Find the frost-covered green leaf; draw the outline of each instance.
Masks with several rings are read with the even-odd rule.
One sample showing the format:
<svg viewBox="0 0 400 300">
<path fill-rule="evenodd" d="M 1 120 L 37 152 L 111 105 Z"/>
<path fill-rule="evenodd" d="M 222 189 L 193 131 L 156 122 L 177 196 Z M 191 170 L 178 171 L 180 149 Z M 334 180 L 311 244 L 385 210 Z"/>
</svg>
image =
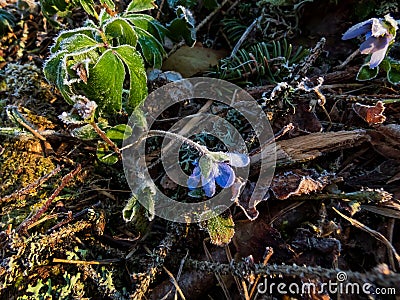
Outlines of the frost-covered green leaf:
<svg viewBox="0 0 400 300">
<path fill-rule="evenodd" d="M 227 161 L 229 160 L 229 156 L 226 153 L 222 152 L 211 152 L 210 155 L 215 161 L 222 162 Z"/>
<path fill-rule="evenodd" d="M 125 206 L 122 211 L 124 221 L 127 222 L 131 222 L 136 214 L 140 206 L 140 205 L 137 199 L 137 196 L 133 195 L 128 199 L 128 203 Z"/>
<path fill-rule="evenodd" d="M 84 9 L 86 13 L 90 14 L 89 15 L 97 17 L 97 13 L 95 9 L 95 4 L 93 0 L 79 0 L 79 2 L 80 6 Z"/>
<path fill-rule="evenodd" d="M 137 12 L 139 12 L 152 9 L 156 7 L 155 2 L 154 0 L 132 0 L 130 4 L 128 6 L 126 10 L 126 12 L 132 13 Z"/>
<path fill-rule="evenodd" d="M 147 218 L 151 221 L 154 217 L 154 197 L 156 192 L 149 186 L 145 186 L 139 190 L 129 199 L 126 205 L 123 210 L 123 217 L 126 222 L 131 222 L 134 218 L 140 207 L 140 203 L 146 209 L 147 213 Z"/>
<path fill-rule="evenodd" d="M 387 77 L 389 82 L 396 85 L 397 84 L 399 84 L 400 80 L 400 64 L 398 63 L 391 63 L 390 66 L 391 66 L 389 70 L 387 72 Z"/>
<path fill-rule="evenodd" d="M 168 31 L 166 27 L 160 23 L 160 22 L 149 15 L 142 14 L 136 13 L 138 14 L 132 14 L 124 15 L 124 18 L 130 22 L 136 27 L 140 28 L 146 31 L 155 37 L 160 41 L 164 41 L 164 37 L 168 35 Z"/>
<path fill-rule="evenodd" d="M 203 155 L 199 160 L 199 166 L 201 171 L 201 175 L 205 178 L 209 178 L 215 164 L 215 161 L 208 155 Z"/>
<path fill-rule="evenodd" d="M 70 53 L 78 50 L 83 51 L 90 48 L 96 47 L 99 44 L 94 39 L 85 34 L 79 33 L 75 34 L 63 39 L 60 43 L 59 46 L 63 51 L 67 51 Z"/>
<path fill-rule="evenodd" d="M 138 39 L 134 29 L 132 25 L 131 25 L 125 20 L 121 18 L 113 18 L 104 24 L 104 31 L 106 35 L 111 37 L 117 43 L 113 43 L 113 46 L 121 45 L 126 44 L 135 47 Z"/>
<path fill-rule="evenodd" d="M 183 38 L 188 46 L 193 46 L 196 41 L 196 37 L 195 22 L 193 17 L 190 11 L 182 6 L 178 6 L 176 10 L 177 18 L 167 25 L 168 30 L 171 32 L 171 38 L 178 41 Z"/>
<path fill-rule="evenodd" d="M 361 66 L 357 74 L 356 79 L 360 81 L 365 81 L 373 79 L 377 76 L 379 71 L 379 67 L 378 67 L 371 69 L 369 66 L 369 64 L 365 64 Z"/>
<path fill-rule="evenodd" d="M 91 38 L 92 38 L 96 35 L 98 31 L 94 28 L 88 27 L 82 27 L 77 29 L 66 31 L 61 32 L 57 37 L 55 43 L 50 49 L 51 53 L 55 53 L 60 50 L 61 46 L 62 43 L 67 39 L 73 37 L 73 36 L 78 34 L 85 35 Z M 95 41 L 99 42 L 96 38 Z M 79 49 L 75 49 L 73 50 L 77 50 Z"/>
<path fill-rule="evenodd" d="M 75 7 L 81 6 L 88 14 L 93 16 L 97 19 L 98 18 L 97 13 L 95 9 L 95 5 L 93 0 L 74 0 L 70 1 L 66 0 L 40 0 L 40 5 L 42 13 L 49 23 L 56 27 L 60 26 L 60 24 L 57 20 L 57 15 L 63 15 L 68 12 L 72 12 L 72 9 Z"/>
<path fill-rule="evenodd" d="M 95 130 L 92 128 L 94 127 L 89 124 L 86 124 L 86 125 L 76 128 L 71 131 L 71 135 L 82 140 L 93 140 L 99 137 Z"/>
<path fill-rule="evenodd" d="M 100 109 L 109 113 L 112 113 L 120 111 L 122 107 L 122 90 L 125 77 L 125 69 L 123 64 L 119 57 L 115 54 L 113 50 L 109 49 L 101 56 L 90 72 L 90 75 L 87 81 L 87 84 L 81 83 L 79 84 L 80 88 L 84 91 L 88 99 L 95 101 Z"/>
<path fill-rule="evenodd" d="M 143 102 L 147 95 L 147 78 L 146 73 L 144 67 L 143 61 L 140 55 L 133 47 L 127 45 L 124 45 L 114 48 L 114 50 L 119 57 L 126 65 L 129 73 L 130 83 L 130 87 L 128 101 L 126 105 L 127 110 L 131 112 L 139 105 Z"/>
<path fill-rule="evenodd" d="M 150 34 L 146 31 L 140 28 L 135 28 L 139 38 L 139 41 L 138 41 L 144 57 L 149 64 L 154 68 L 161 68 L 164 56 L 167 55 L 161 43 Z"/>
</svg>

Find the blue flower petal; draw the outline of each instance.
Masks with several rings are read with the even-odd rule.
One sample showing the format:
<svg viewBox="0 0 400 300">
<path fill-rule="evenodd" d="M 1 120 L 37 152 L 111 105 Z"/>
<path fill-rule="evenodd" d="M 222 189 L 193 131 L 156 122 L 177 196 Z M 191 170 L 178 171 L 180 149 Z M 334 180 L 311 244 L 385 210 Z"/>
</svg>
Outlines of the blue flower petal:
<svg viewBox="0 0 400 300">
<path fill-rule="evenodd" d="M 210 176 L 210 177 L 206 179 L 202 176 L 201 175 L 202 179 L 202 187 L 207 197 L 211 197 L 215 195 L 216 189 L 215 180 L 213 176 Z"/>
<path fill-rule="evenodd" d="M 378 19 L 374 18 L 373 21 L 371 28 L 371 30 L 372 36 L 377 37 L 383 36 L 384 35 L 388 33 L 388 31 L 386 27 L 384 27 L 382 21 Z"/>
<path fill-rule="evenodd" d="M 343 35 L 342 38 L 342 40 L 346 40 L 354 38 L 360 35 L 365 34 L 370 31 L 371 31 L 371 26 L 373 23 L 374 18 L 372 18 L 370 19 L 365 21 L 357 24 L 348 29 Z"/>
<path fill-rule="evenodd" d="M 236 176 L 233 170 L 228 164 L 224 163 L 219 163 L 218 166 L 218 174 L 215 178 L 216 183 L 223 188 L 227 188 L 233 185 Z"/>
<path fill-rule="evenodd" d="M 200 181 L 201 175 L 201 171 L 199 166 L 196 166 L 193 171 L 191 175 L 189 177 L 187 181 L 187 184 L 188 188 L 192 190 L 196 188 L 198 185 Z"/>
<path fill-rule="evenodd" d="M 382 61 L 385 58 L 387 50 L 389 44 L 385 44 L 387 45 L 383 48 L 379 50 L 374 52 L 371 56 L 370 63 L 370 68 L 372 69 L 378 66 Z"/>
<path fill-rule="evenodd" d="M 235 153 L 227 153 L 227 154 L 229 157 L 229 163 L 231 166 L 238 167 L 243 167 L 247 166 L 250 162 L 250 160 L 249 156 L 245 154 Z"/>
<path fill-rule="evenodd" d="M 360 50 L 362 54 L 370 54 L 385 48 L 387 48 L 389 41 L 387 37 L 386 36 L 382 37 L 379 37 L 379 38 L 371 36 L 370 38 L 369 38 L 360 45 Z"/>
</svg>

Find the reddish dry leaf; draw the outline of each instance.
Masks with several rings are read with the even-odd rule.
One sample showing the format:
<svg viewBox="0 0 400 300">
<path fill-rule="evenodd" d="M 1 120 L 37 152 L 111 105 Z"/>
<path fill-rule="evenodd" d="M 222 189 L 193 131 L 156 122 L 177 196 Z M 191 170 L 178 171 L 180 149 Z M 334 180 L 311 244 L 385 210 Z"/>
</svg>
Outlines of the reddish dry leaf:
<svg viewBox="0 0 400 300">
<path fill-rule="evenodd" d="M 323 189 L 328 183 L 327 176 L 320 176 L 313 170 L 302 170 L 296 169 L 294 170 L 285 172 L 277 173 L 274 177 L 271 184 L 271 190 L 276 198 L 280 200 L 284 200 L 292 196 L 299 196 L 304 194 L 308 194 L 315 191 L 319 191 Z"/>
<path fill-rule="evenodd" d="M 358 103 L 353 104 L 352 108 L 358 115 L 370 125 L 383 123 L 386 119 L 386 117 L 382 114 L 385 109 L 383 102 L 379 101 L 373 106 L 365 105 Z"/>
</svg>

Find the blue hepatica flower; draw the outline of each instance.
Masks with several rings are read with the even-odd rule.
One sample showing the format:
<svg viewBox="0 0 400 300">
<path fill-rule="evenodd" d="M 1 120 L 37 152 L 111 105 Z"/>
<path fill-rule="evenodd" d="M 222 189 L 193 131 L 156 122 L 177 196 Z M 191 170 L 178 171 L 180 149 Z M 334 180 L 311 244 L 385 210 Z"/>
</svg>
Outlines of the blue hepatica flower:
<svg viewBox="0 0 400 300">
<path fill-rule="evenodd" d="M 371 54 L 371 58 L 369 64 L 369 68 L 375 68 L 380 64 L 385 57 L 389 46 L 394 41 L 398 27 L 398 23 L 389 15 L 385 15 L 385 18 L 372 18 L 366 21 L 357 24 L 348 29 L 342 36 L 342 40 L 348 40 L 364 34 L 366 39 L 360 46 L 360 50 L 362 54 Z"/>
<path fill-rule="evenodd" d="M 216 184 L 223 188 L 228 188 L 232 186 L 235 181 L 236 176 L 234 171 L 231 166 L 236 167 L 244 167 L 248 165 L 250 161 L 249 157 L 245 154 L 214 152 L 210 152 L 210 153 L 203 155 L 199 160 L 194 162 L 195 167 L 191 175 L 187 180 L 187 184 L 190 190 L 196 189 L 201 180 L 201 185 L 207 197 L 213 197 L 216 191 Z"/>
</svg>

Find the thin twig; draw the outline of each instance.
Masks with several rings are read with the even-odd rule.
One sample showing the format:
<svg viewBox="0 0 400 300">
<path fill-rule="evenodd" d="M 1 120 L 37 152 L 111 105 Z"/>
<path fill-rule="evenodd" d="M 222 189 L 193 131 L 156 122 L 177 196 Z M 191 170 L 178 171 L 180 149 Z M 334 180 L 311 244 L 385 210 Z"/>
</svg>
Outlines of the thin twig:
<svg viewBox="0 0 400 300">
<path fill-rule="evenodd" d="M 136 276 L 136 273 L 131 276 L 139 281 L 136 285 L 135 291 L 130 295 L 130 299 L 138 300 L 142 299 L 142 298 L 147 291 L 151 282 L 153 281 L 160 268 L 164 265 L 164 261 L 172 246 L 176 241 L 177 237 L 181 236 L 181 228 L 176 225 L 172 225 L 174 230 L 169 231 L 164 239 L 160 243 L 158 247 L 154 249 L 151 253 L 151 257 L 152 259 L 148 266 L 144 276 Z"/>
<path fill-rule="evenodd" d="M 292 123 L 288 123 L 290 124 L 285 125 L 282 129 L 271 138 L 264 143 L 264 145 L 262 145 L 262 147 L 252 150 L 249 154 L 249 156 L 253 156 L 263 151 L 267 146 L 281 138 L 283 136 L 290 131 L 294 129 L 294 127 Z"/>
<path fill-rule="evenodd" d="M 25 232 L 30 225 L 34 223 L 47 211 L 50 206 L 52 202 L 64 188 L 69 181 L 81 170 L 81 166 L 79 163 L 78 166 L 72 171 L 63 177 L 61 183 L 53 193 L 37 212 L 31 217 L 27 219 L 20 224 L 17 229 L 17 232 Z"/>
<path fill-rule="evenodd" d="M 108 137 L 107 136 L 103 130 L 102 130 L 94 121 L 89 123 L 94 129 L 99 136 L 111 147 L 121 160 L 121 152 L 120 150 L 114 142 Z"/>
<path fill-rule="evenodd" d="M 224 293 L 225 297 L 227 300 L 231 300 L 231 295 L 230 297 L 229 291 L 224 283 L 220 274 L 214 274 L 220 286 Z M 205 252 L 206 256 L 209 261 L 214 262 L 214 261 L 211 254 L 208 249 L 206 243 L 209 239 L 209 238 L 203 240 L 203 248 Z"/>
<path fill-rule="evenodd" d="M 373 283 L 376 285 L 383 287 L 389 287 L 400 286 L 400 274 L 392 272 L 388 273 L 383 273 L 378 269 L 374 269 L 371 271 L 364 273 L 354 272 L 349 270 L 331 269 L 319 267 L 305 266 L 277 264 L 269 264 L 265 266 L 262 263 L 251 265 L 245 262 L 230 262 L 229 264 L 217 263 L 206 261 L 201 261 L 192 259 L 188 259 L 185 266 L 201 272 L 210 272 L 222 275 L 228 274 L 236 276 L 240 278 L 248 278 L 252 276 L 260 274 L 264 276 L 286 276 L 290 277 L 297 276 L 303 278 L 307 277 L 314 278 L 328 279 L 336 281 L 338 273 L 342 271 L 346 273 L 348 282 L 357 282 L 362 284 L 367 283 Z"/>
<path fill-rule="evenodd" d="M 353 52 L 353 53 L 349 55 L 343 63 L 338 66 L 334 67 L 333 70 L 340 70 L 342 69 L 352 60 L 360 53 L 360 51 L 358 48 L 357 50 Z"/>
<path fill-rule="evenodd" d="M 75 220 L 88 213 L 90 208 L 91 209 L 92 209 L 100 206 L 101 204 L 100 200 L 99 202 L 93 205 L 89 208 L 86 208 L 79 212 L 71 216 L 68 216 L 63 220 L 51 228 L 47 230 L 46 234 L 49 234 L 55 230 Z"/>
<path fill-rule="evenodd" d="M 264 258 L 262 263 L 265 267 L 266 266 L 269 260 L 273 254 L 273 248 L 269 247 L 266 247 L 266 252 L 265 250 Z M 249 292 L 250 299 L 252 299 L 258 285 L 258 283 L 261 277 L 261 274 L 258 274 L 255 280 L 251 289 L 250 294 Z"/>
<path fill-rule="evenodd" d="M 175 287 L 180 296 L 183 300 L 187 300 L 186 299 L 177 281 L 171 272 L 164 266 L 163 267 L 164 271 L 166 272 L 171 279 L 173 284 L 174 284 Z"/>
<path fill-rule="evenodd" d="M 340 215 L 340 216 L 348 221 L 354 226 L 368 233 L 369 233 L 378 240 L 385 244 L 390 254 L 391 253 L 392 253 L 398 262 L 398 263 L 400 267 L 400 256 L 397 252 L 396 250 L 390 242 L 380 233 L 372 229 L 358 221 L 341 213 L 341 212 L 334 207 L 332 207 L 334 211 Z M 395 270 L 394 266 L 391 267 Z"/>
<path fill-rule="evenodd" d="M 242 278 L 242 283 L 239 278 L 235 277 L 234 278 L 235 282 L 238 289 L 241 295 L 245 295 L 243 296 L 246 297 L 245 291 L 247 291 L 247 288 L 245 282 L 244 283 Z M 228 245 L 227 245 L 223 248 L 225 248 L 225 252 L 228 259 L 228 261 L 233 261 L 233 258 L 230 249 Z"/>
<path fill-rule="evenodd" d="M 92 261 L 74 260 L 57 258 L 53 258 L 53 263 L 64 263 L 71 264 L 90 265 L 108 265 L 113 263 L 117 263 L 121 261 L 121 259 L 107 259 Z"/>
<path fill-rule="evenodd" d="M 233 59 L 236 55 L 237 51 L 238 51 L 242 44 L 246 39 L 247 37 L 259 21 L 261 20 L 262 16 L 260 16 L 252 22 L 242 35 L 236 44 L 232 51 L 230 56 L 228 57 L 228 61 L 229 60 Z"/>
<path fill-rule="evenodd" d="M 57 167 L 54 169 L 49 173 L 36 180 L 36 181 L 21 189 L 16 191 L 9 195 L 0 198 L 0 203 L 3 202 L 7 202 L 17 198 L 19 198 L 24 195 L 26 195 L 30 193 L 49 179 L 53 176 L 60 172 L 61 168 L 58 164 Z"/>
<path fill-rule="evenodd" d="M 213 11 L 197 25 L 195 29 L 197 33 L 215 14 L 219 12 L 226 3 L 230 1 L 228 0 L 224 0 L 218 7 L 213 10 L 215 11 Z"/>
</svg>

